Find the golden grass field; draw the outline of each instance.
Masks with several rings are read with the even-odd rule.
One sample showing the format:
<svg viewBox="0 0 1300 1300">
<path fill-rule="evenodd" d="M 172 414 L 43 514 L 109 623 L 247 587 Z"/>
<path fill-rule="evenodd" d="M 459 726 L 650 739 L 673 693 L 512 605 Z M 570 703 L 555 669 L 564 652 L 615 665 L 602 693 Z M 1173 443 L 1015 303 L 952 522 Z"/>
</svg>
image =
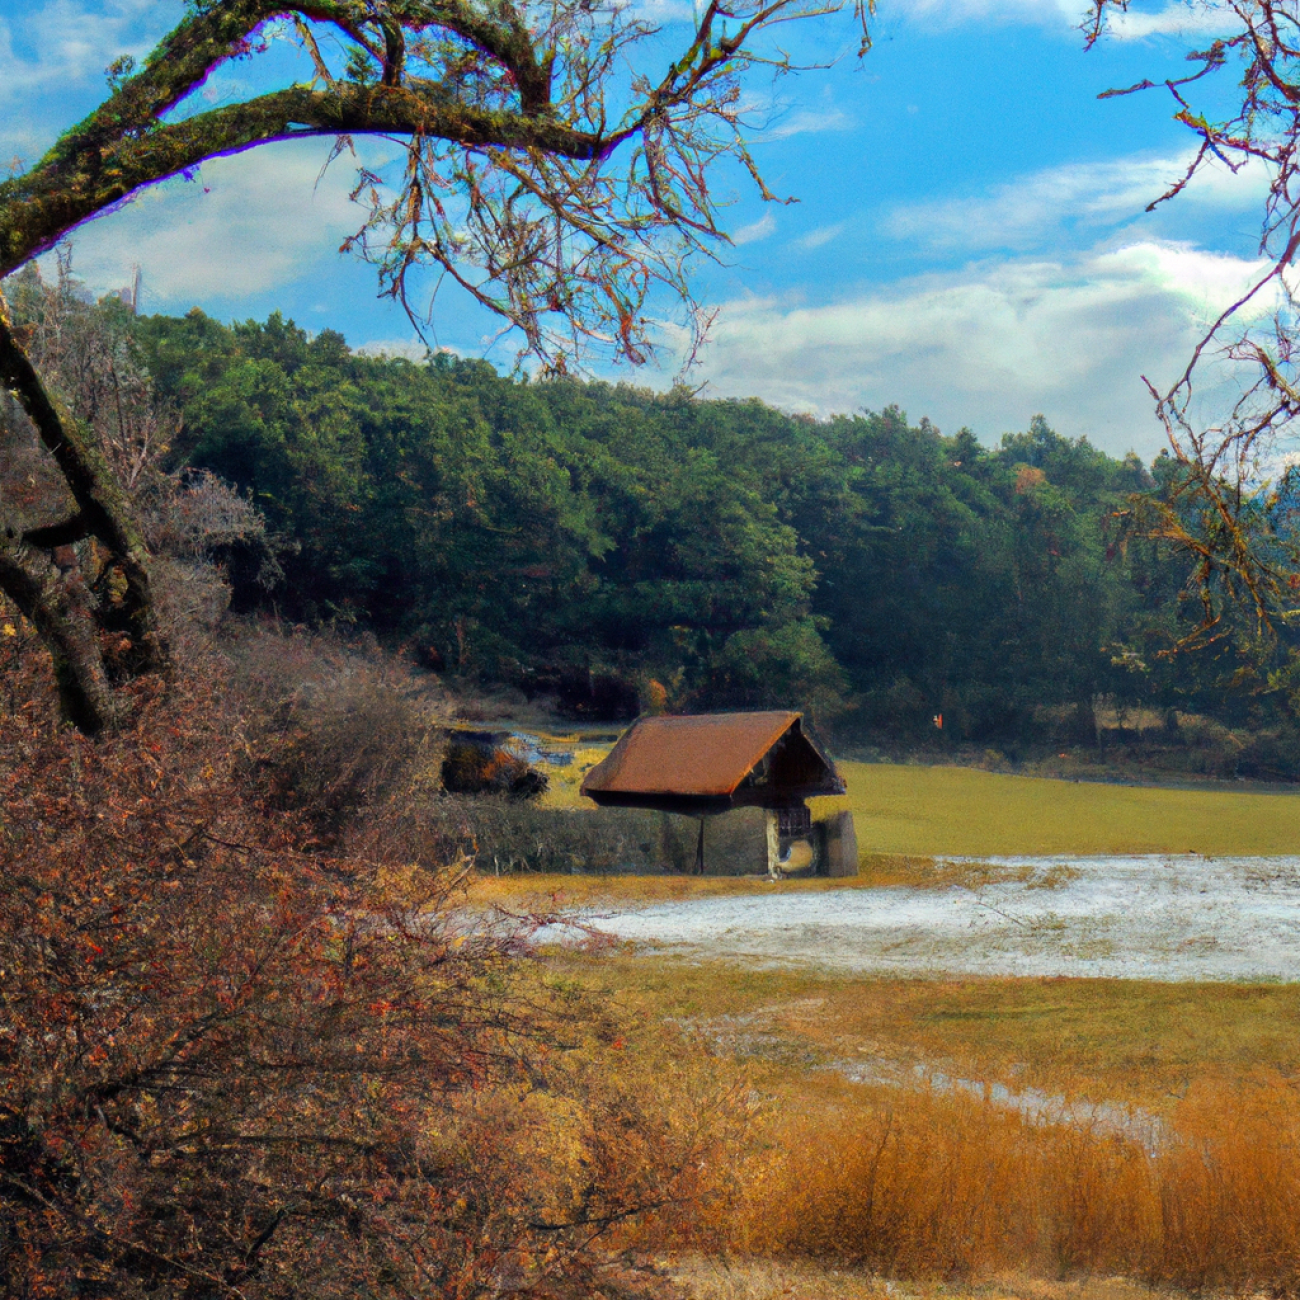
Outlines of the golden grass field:
<svg viewBox="0 0 1300 1300">
<path fill-rule="evenodd" d="M 1171 1110 L 1192 1085 L 1232 1084 L 1261 1071 L 1290 1076 L 1300 1070 L 1300 985 L 1175 984 L 1150 981 L 1003 978 L 950 980 L 867 978 L 801 970 L 748 968 L 735 963 L 619 952 L 553 955 L 559 968 L 639 1016 L 657 1015 L 701 1031 L 719 1050 L 745 1059 L 766 1088 L 801 1091 L 812 1071 L 821 1094 L 841 1089 L 824 1067 L 871 1058 L 903 1067 L 934 1066 L 953 1076 L 1003 1083 L 1014 1091 L 1031 1088 L 1082 1100 L 1135 1105 L 1156 1115 Z"/>
<path fill-rule="evenodd" d="M 668 1022 L 684 1031 L 678 1053 L 713 1056 L 719 1081 L 740 1070 L 754 1111 L 748 1137 L 719 1176 L 726 1189 L 695 1240 L 673 1243 L 689 1261 L 680 1276 L 693 1300 L 765 1300 L 776 1296 L 858 1297 L 1130 1297 L 1146 1287 L 1181 1293 L 1296 1295 L 1300 1285 L 1300 987 L 1050 979 L 884 980 L 748 969 L 726 963 L 616 952 L 551 955 L 557 975 L 593 990 L 632 1025 Z M 980 1084 L 1002 1084 L 1013 1097 L 1046 1096 L 1051 1112 L 1024 1113 Z M 872 1066 L 866 1082 L 845 1075 L 861 1062 Z"/>
<path fill-rule="evenodd" d="M 1020 1300 L 1126 1300 L 1145 1292 L 1300 1295 L 1300 986 L 1063 979 L 899 979 L 768 968 L 619 949 L 549 954 L 555 976 L 588 987 L 632 1024 L 663 1024 L 683 1032 L 676 1052 L 714 1057 L 720 1080 L 739 1070 L 755 1107 L 748 1144 L 736 1152 L 730 1192 L 701 1223 L 700 1240 L 668 1243 L 682 1287 L 696 1300 L 1011 1298 Z M 863 852 L 857 880 L 766 881 L 675 877 L 518 877 L 478 882 L 479 899 L 528 905 L 626 903 L 756 891 L 977 884 L 1022 867 L 948 862 L 948 856 L 1179 853 L 1267 855 L 1300 851 L 1300 800 L 1295 795 L 1211 786 L 1176 789 L 1023 778 L 963 768 L 840 763 Z M 1069 1103 L 1045 1118 L 996 1103 L 980 1084 Z M 576 804 L 576 785 L 551 791 L 552 801 Z"/>
</svg>

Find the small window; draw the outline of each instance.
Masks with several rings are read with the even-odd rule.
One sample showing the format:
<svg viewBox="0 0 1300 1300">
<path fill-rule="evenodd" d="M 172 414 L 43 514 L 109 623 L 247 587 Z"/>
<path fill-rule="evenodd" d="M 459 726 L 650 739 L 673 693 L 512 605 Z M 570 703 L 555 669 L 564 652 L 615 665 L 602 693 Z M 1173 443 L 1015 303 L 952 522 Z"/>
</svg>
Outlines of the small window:
<svg viewBox="0 0 1300 1300">
<path fill-rule="evenodd" d="M 805 836 L 811 833 L 812 826 L 810 810 L 805 806 L 777 809 L 778 832 L 780 836 L 785 838 Z"/>
</svg>

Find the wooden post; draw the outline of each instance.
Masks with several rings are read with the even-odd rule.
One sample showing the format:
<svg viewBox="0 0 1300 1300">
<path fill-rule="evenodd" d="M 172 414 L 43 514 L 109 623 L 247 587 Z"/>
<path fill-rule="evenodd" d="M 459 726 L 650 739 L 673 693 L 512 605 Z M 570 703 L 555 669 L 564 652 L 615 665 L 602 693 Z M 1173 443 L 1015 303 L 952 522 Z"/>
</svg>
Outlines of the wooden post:
<svg viewBox="0 0 1300 1300">
<path fill-rule="evenodd" d="M 704 874 L 705 869 L 704 846 L 704 833 L 705 819 L 701 816 L 699 824 L 699 829 L 697 842 L 695 870 L 696 874 Z"/>
</svg>

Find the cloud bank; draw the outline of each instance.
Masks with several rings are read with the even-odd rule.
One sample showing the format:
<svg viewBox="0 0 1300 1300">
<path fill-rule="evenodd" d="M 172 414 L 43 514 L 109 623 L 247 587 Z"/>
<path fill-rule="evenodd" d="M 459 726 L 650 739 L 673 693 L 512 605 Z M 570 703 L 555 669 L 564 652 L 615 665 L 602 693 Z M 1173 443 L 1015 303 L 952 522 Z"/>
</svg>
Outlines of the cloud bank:
<svg viewBox="0 0 1300 1300">
<path fill-rule="evenodd" d="M 313 140 L 277 143 L 203 164 L 192 182 L 177 178 L 145 191 L 124 208 L 81 226 L 73 237 L 75 271 L 94 291 L 103 292 L 129 282 L 134 265 L 142 268 L 148 310 L 175 310 L 212 296 L 227 300 L 249 297 L 292 282 L 363 223 L 364 211 L 348 199 L 355 169 L 349 156 L 343 155 L 320 177 L 332 142 Z"/>
<path fill-rule="evenodd" d="M 770 298 L 726 303 L 698 371 L 713 396 L 758 396 L 780 407 L 824 415 L 898 403 L 915 419 L 927 414 L 949 433 L 965 423 L 990 442 L 1006 430 L 1021 429 L 1040 411 L 1067 435 L 1087 434 L 1094 443 L 1117 455 L 1132 448 L 1149 457 L 1163 442 L 1141 374 L 1159 385 L 1176 377 L 1206 320 L 1266 268 L 1261 264 L 1178 245 L 1146 241 L 1070 259 L 1027 259 L 977 264 L 954 276 L 930 276 L 812 306 Z"/>
<path fill-rule="evenodd" d="M 1092 9 L 1086 0 L 896 0 L 886 9 L 903 13 L 929 28 L 945 30 L 969 24 L 997 24 L 1028 23 L 1065 30 L 1078 29 Z M 1218 34 L 1233 28 L 1233 13 L 1222 0 L 1176 0 L 1159 8 L 1133 9 L 1125 13 L 1111 12 L 1107 28 L 1110 37 L 1121 40 L 1141 39 L 1155 35 L 1198 36 Z"/>
<path fill-rule="evenodd" d="M 887 212 L 881 224 L 882 233 L 936 251 L 958 248 L 969 250 L 1036 247 L 1070 229 L 1097 229 L 1132 222 L 1184 175 L 1196 152 L 1189 150 L 1176 155 L 1122 158 L 1098 162 L 1071 163 L 1025 175 L 974 196 L 900 205 Z M 1261 211 L 1269 182 L 1260 165 L 1234 174 L 1217 162 L 1202 170 L 1177 199 L 1180 210 Z"/>
</svg>

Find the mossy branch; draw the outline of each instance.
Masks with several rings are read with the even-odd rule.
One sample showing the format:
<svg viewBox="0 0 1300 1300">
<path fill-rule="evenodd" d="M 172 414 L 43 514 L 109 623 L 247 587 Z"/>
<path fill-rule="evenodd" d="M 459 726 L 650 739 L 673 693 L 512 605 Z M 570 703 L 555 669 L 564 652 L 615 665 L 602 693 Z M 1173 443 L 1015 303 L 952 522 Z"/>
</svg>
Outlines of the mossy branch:
<svg viewBox="0 0 1300 1300">
<path fill-rule="evenodd" d="M 597 135 L 568 128 L 549 117 L 533 117 L 467 105 L 435 83 L 392 86 L 339 83 L 333 91 L 294 87 L 137 134 L 126 134 L 109 141 L 88 131 L 75 149 L 67 136 L 33 171 L 0 186 L 0 275 L 6 275 L 54 245 L 78 224 L 115 206 L 143 187 L 181 173 L 214 156 L 239 152 L 274 141 L 305 137 L 362 134 L 394 134 L 444 139 L 467 145 L 533 150 L 578 160 L 594 159 L 606 144 Z"/>
<path fill-rule="evenodd" d="M 58 467 L 78 507 L 80 533 L 98 538 L 121 571 L 126 583 L 122 612 L 130 627 L 136 660 L 141 671 L 164 668 L 168 654 L 155 623 L 145 544 L 127 496 L 116 479 L 93 434 L 76 420 L 60 401 L 47 390 L 16 339 L 0 299 L 0 383 L 16 395 Z"/>
</svg>

